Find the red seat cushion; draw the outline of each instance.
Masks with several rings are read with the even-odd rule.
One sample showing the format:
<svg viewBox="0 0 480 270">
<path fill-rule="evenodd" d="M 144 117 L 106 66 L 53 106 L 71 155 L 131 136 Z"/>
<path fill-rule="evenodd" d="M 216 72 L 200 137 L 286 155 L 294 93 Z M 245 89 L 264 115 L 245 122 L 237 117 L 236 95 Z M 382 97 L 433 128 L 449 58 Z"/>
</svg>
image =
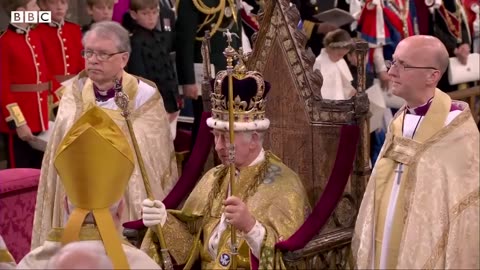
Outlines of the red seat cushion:
<svg viewBox="0 0 480 270">
<path fill-rule="evenodd" d="M 37 190 L 40 174 L 40 170 L 36 169 L 31 169 L 19 168 L 15 169 L 0 170 L 0 233 L 4 239 L 9 250 L 14 258 L 18 262 L 30 251 L 32 230 L 36 199 Z"/>
</svg>

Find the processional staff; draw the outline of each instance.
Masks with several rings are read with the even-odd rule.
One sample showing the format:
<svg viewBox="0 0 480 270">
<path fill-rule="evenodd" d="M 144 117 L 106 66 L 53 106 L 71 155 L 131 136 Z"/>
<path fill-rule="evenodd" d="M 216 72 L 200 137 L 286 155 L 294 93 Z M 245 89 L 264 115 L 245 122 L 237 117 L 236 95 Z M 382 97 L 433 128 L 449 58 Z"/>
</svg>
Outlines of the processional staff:
<svg viewBox="0 0 480 270">
<path fill-rule="evenodd" d="M 142 177 L 148 199 L 154 201 L 155 199 L 152 192 L 150 183 L 141 154 L 135 134 L 133 128 L 130 118 L 129 102 L 129 98 L 127 94 L 123 90 L 120 80 L 116 79 L 114 88 L 115 90 L 115 95 L 114 100 L 116 104 L 122 111 L 122 115 L 125 119 L 134 148 L 137 159 Z M 173 270 L 173 266 L 170 255 L 168 251 L 166 243 L 160 223 L 155 226 L 155 232 L 157 235 L 160 243 L 161 251 L 162 264 L 162 269 Z"/>
</svg>

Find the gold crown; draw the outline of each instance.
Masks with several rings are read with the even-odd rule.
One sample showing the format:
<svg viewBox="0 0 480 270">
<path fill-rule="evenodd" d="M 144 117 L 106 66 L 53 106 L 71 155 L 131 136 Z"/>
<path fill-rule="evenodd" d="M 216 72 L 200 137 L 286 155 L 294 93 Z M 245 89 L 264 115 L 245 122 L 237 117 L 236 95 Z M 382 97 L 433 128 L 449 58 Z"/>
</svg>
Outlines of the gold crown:
<svg viewBox="0 0 480 270">
<path fill-rule="evenodd" d="M 260 130 L 267 129 L 269 125 L 269 121 L 265 116 L 265 98 L 270 88 L 270 84 L 264 80 L 263 75 L 257 71 L 248 71 L 245 64 L 248 59 L 248 55 L 243 53 L 242 48 L 237 52 L 229 46 L 226 50 L 225 54 L 230 54 L 237 63 L 232 70 L 233 104 L 234 124 L 235 130 Z M 228 130 L 229 111 L 228 108 L 228 89 L 229 85 L 228 80 L 228 70 L 224 70 L 217 73 L 213 83 L 213 92 L 211 95 L 212 113 L 212 117 L 207 120 L 207 123 L 211 128 Z"/>
</svg>

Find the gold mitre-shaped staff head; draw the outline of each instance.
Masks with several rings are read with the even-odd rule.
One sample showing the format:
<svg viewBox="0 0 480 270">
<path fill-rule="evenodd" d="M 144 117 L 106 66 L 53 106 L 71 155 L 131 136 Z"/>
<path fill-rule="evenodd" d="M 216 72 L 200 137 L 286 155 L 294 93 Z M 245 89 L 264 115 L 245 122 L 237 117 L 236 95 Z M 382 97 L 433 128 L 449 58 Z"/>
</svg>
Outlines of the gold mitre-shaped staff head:
<svg viewBox="0 0 480 270">
<path fill-rule="evenodd" d="M 245 64 L 247 56 L 240 50 L 234 54 L 237 62 L 232 72 L 233 88 L 233 97 L 234 131 L 260 131 L 269 129 L 270 121 L 265 116 L 266 96 L 270 89 L 270 84 L 263 79 L 263 75 L 260 72 L 247 70 Z M 211 96 L 212 116 L 207 119 L 207 125 L 211 128 L 221 130 L 229 130 L 228 91 L 228 70 L 218 72 L 212 83 L 213 92 Z M 232 50 L 230 46 L 227 49 Z"/>
<path fill-rule="evenodd" d="M 70 215 L 62 237 L 62 244 L 78 241 L 80 230 L 88 213 L 92 213 L 107 253 L 116 269 L 130 268 L 121 243 L 121 239 L 113 220 L 109 208 L 121 200 L 123 196 L 128 182 L 135 166 L 133 153 L 128 142 L 123 133 L 113 120 L 103 111 L 95 106 L 86 112 L 72 127 L 59 146 L 55 158 L 54 165 L 65 188 L 66 194 L 69 200 L 75 207 Z"/>
</svg>

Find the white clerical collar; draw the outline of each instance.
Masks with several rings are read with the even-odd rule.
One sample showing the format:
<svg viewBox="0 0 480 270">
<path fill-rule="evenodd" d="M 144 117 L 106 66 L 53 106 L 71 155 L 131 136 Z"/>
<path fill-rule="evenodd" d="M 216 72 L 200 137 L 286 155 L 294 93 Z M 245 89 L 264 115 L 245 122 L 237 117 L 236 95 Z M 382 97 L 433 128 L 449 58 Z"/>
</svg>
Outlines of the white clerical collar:
<svg viewBox="0 0 480 270">
<path fill-rule="evenodd" d="M 431 97 L 427 102 L 421 105 L 414 108 L 412 108 L 407 105 L 407 107 L 406 107 L 409 113 L 415 115 L 425 115 L 428 110 L 433 99 L 433 97 Z"/>
</svg>

